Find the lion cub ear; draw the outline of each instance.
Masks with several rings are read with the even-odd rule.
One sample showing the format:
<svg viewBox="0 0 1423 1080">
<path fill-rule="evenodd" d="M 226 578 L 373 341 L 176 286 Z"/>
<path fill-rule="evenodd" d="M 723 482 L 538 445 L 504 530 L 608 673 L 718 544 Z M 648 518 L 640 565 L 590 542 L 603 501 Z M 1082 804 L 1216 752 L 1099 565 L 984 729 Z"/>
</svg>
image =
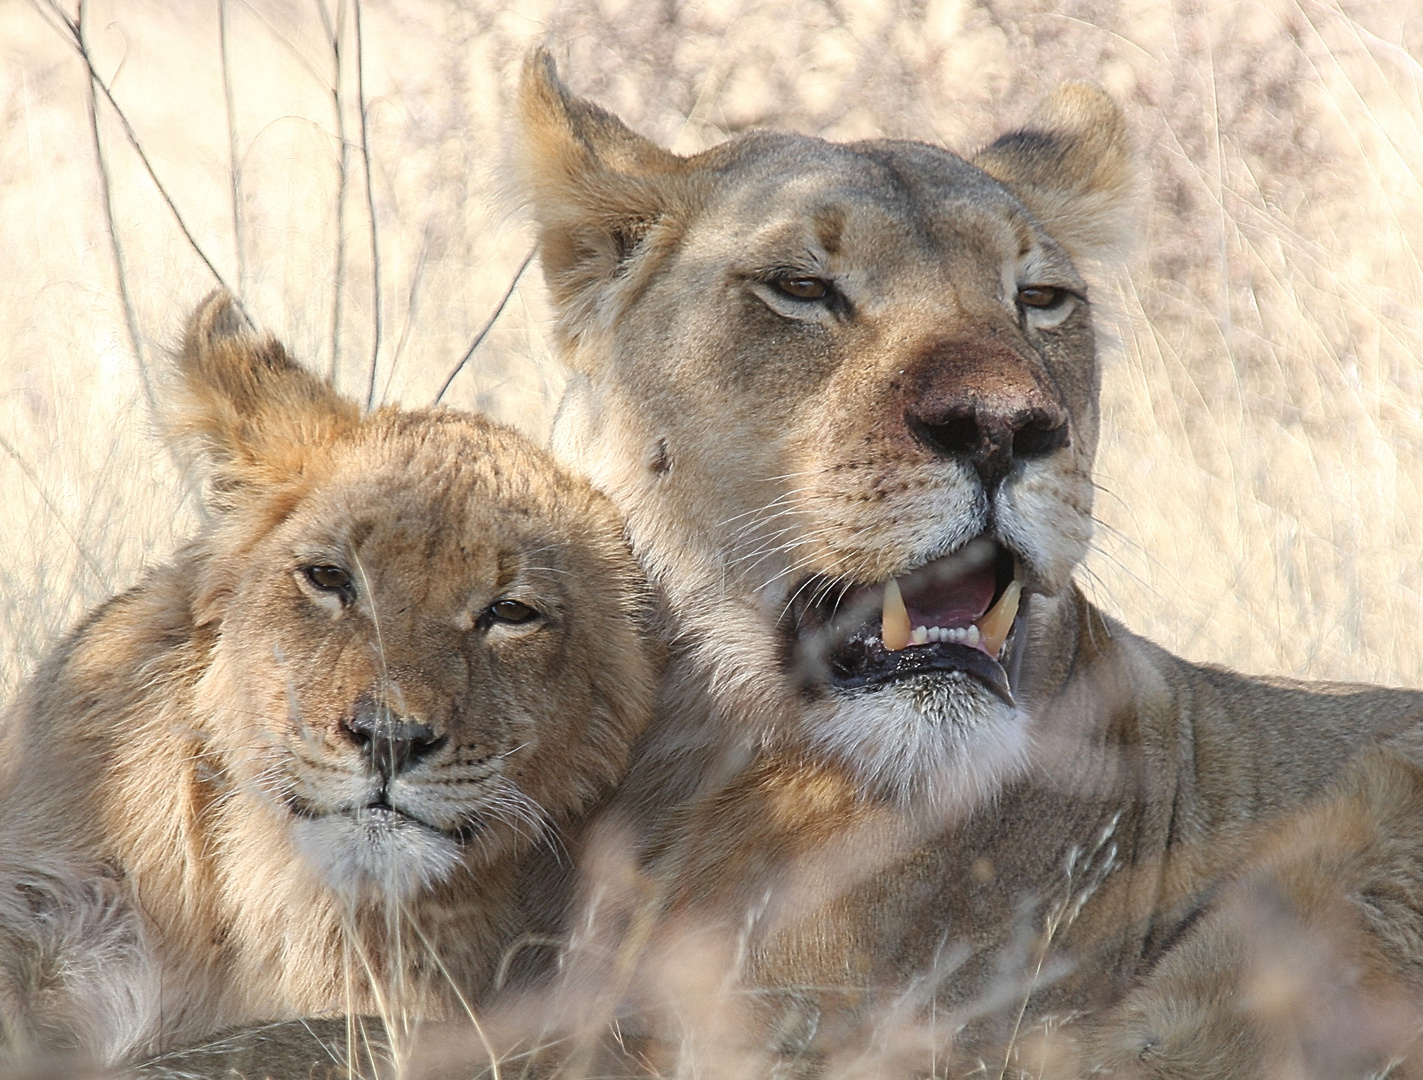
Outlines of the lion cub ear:
<svg viewBox="0 0 1423 1080">
<path fill-rule="evenodd" d="M 975 157 L 973 163 L 1015 192 L 1044 228 L 1074 258 L 1107 256 L 1125 243 L 1130 231 L 1128 210 L 1134 181 L 1125 118 L 1119 106 L 1102 90 L 1085 84 L 1067 83 L 1056 88 L 1037 108 L 1023 129 L 1002 136 Z"/>
<path fill-rule="evenodd" d="M 285 482 L 300 473 L 315 446 L 332 440 L 360 424 L 360 409 L 292 360 L 282 345 L 269 335 L 259 335 L 229 295 L 221 291 L 211 294 L 197 309 L 187 324 L 182 348 L 160 393 L 159 418 L 164 434 L 203 475 L 210 509 L 223 510 L 245 489 Z"/>
<path fill-rule="evenodd" d="M 693 191 L 691 162 L 630 131 L 619 119 L 594 104 L 571 95 L 559 80 L 551 55 L 540 48 L 527 57 L 522 74 L 520 108 L 523 133 L 519 164 L 522 192 L 529 201 L 539 228 L 539 249 L 546 278 L 563 333 L 573 340 L 597 321 L 606 324 L 619 306 L 619 297 L 637 290 L 660 249 L 664 251 L 689 213 Z"/>
</svg>

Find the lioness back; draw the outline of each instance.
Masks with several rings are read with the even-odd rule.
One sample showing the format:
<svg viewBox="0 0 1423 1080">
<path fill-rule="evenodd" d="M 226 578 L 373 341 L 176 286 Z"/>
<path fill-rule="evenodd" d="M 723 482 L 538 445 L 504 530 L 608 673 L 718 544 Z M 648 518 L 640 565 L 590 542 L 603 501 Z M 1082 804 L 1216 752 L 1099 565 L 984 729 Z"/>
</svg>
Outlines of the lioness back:
<svg viewBox="0 0 1423 1080">
<path fill-rule="evenodd" d="M 0 1063 L 56 1053 L 109 1062 L 196 1039 L 220 1027 L 333 1010 L 438 1018 L 479 1000 L 495 980 L 538 966 L 520 938 L 547 932 L 561 913 L 555 873 L 562 835 L 610 790 L 650 712 L 654 667 L 641 635 L 642 587 L 612 505 L 512 430 L 456 411 L 385 408 L 368 415 L 294 363 L 276 341 L 250 333 L 233 302 L 216 295 L 194 315 L 160 403 L 166 435 L 202 477 L 208 515 L 197 535 L 171 560 L 95 611 L 40 665 L 0 728 Z"/>
</svg>

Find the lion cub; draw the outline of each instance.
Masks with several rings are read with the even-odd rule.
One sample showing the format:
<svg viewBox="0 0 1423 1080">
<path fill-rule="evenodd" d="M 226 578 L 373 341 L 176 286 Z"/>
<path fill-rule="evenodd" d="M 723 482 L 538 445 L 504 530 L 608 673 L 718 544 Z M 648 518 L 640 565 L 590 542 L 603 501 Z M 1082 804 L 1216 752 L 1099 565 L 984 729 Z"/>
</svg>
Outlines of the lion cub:
<svg viewBox="0 0 1423 1080">
<path fill-rule="evenodd" d="M 205 482 L 207 523 L 174 558 L 92 614 L 42 665 L 0 726 L 0 1056 L 69 1055 L 111 1062 L 191 1041 L 222 1027 L 331 1010 L 431 1017 L 454 1014 L 488 990 L 511 943 L 557 919 L 555 837 L 611 788 L 651 710 L 654 669 L 641 637 L 641 582 L 611 505 L 512 430 L 455 411 L 384 408 L 369 415 L 293 362 L 278 341 L 249 333 L 230 299 L 217 294 L 193 315 L 162 403 L 167 438 L 191 459 Z"/>
</svg>

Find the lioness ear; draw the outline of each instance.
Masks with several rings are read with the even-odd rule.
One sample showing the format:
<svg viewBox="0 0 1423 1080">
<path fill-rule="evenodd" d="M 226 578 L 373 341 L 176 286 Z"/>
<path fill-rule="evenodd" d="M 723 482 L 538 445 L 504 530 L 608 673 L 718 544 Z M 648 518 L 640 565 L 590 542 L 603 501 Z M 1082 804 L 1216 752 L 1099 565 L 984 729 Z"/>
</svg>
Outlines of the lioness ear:
<svg viewBox="0 0 1423 1080">
<path fill-rule="evenodd" d="M 645 264 L 669 243 L 690 209 L 692 165 L 685 159 L 634 133 L 612 114 L 589 102 L 572 96 L 560 82 L 550 53 L 539 48 L 526 58 L 521 85 L 521 116 L 524 138 L 521 150 L 522 183 L 539 227 L 539 249 L 547 283 L 564 333 L 574 339 L 599 316 L 609 316 L 619 294 L 636 288 L 643 275 L 630 272 L 634 264 Z"/>
<path fill-rule="evenodd" d="M 219 290 L 208 297 L 189 319 L 181 351 L 159 400 L 160 422 L 167 437 L 205 474 L 211 508 L 221 509 L 231 504 L 233 494 L 254 484 L 280 483 L 299 473 L 313 445 L 328 442 L 360 423 L 359 408 L 292 360 L 281 344 L 269 335 L 258 335 L 229 295 Z"/>
<path fill-rule="evenodd" d="M 1041 103 L 1023 129 L 1002 136 L 976 156 L 973 163 L 1014 191 L 1045 229 L 1073 257 L 1102 257 L 1124 242 L 1129 232 L 1127 208 L 1131 197 L 1132 175 L 1125 119 L 1120 107 L 1101 90 L 1084 84 L 1068 83 L 1059 86 Z"/>
</svg>

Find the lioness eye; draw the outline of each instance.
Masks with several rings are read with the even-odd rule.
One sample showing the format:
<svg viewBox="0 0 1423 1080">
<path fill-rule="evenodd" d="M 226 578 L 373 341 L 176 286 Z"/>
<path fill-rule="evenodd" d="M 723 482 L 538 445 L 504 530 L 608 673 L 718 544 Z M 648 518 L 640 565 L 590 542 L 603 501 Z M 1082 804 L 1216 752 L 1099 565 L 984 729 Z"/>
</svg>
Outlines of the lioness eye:
<svg viewBox="0 0 1423 1080">
<path fill-rule="evenodd" d="M 812 277 L 780 279 L 774 283 L 779 290 L 794 298 L 805 300 L 823 299 L 829 293 L 829 287 L 824 280 Z"/>
<path fill-rule="evenodd" d="M 348 593 L 353 589 L 350 574 L 339 566 L 325 565 L 304 567 L 304 572 L 307 579 L 311 584 L 322 591 Z"/>
<path fill-rule="evenodd" d="M 520 624 L 529 622 L 538 616 L 539 612 L 533 608 L 516 600 L 505 599 L 496 602 L 490 607 L 489 611 L 496 621 L 514 624 Z"/>
<path fill-rule="evenodd" d="M 1017 296 L 1018 302 L 1025 306 L 1037 308 L 1045 308 L 1052 307 L 1059 303 L 1065 296 L 1065 291 L 1054 287 L 1042 286 L 1030 286 L 1019 289 Z"/>
</svg>

